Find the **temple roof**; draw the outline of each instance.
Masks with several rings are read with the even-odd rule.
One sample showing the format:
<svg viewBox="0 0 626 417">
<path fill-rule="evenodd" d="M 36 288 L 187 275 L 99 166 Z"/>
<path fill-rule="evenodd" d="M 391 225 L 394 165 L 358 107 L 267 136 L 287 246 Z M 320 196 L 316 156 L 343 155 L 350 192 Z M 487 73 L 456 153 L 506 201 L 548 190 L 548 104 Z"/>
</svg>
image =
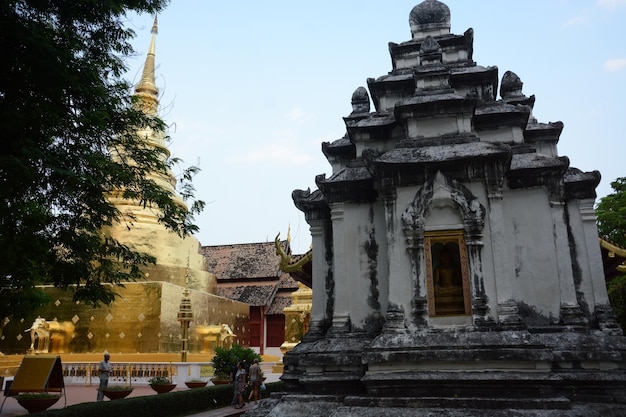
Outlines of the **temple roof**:
<svg viewBox="0 0 626 417">
<path fill-rule="evenodd" d="M 411 31 L 414 37 L 427 30 L 438 29 L 450 29 L 450 24 L 451 16 L 449 7 L 440 1 L 434 0 L 425 0 L 413 8 L 410 13 L 409 20 Z"/>
<path fill-rule="evenodd" d="M 252 284 L 232 286 L 218 286 L 217 295 L 229 299 L 239 301 L 254 306 L 264 306 L 268 304 L 276 288 L 276 283 L 260 283 L 258 284 Z"/>
<path fill-rule="evenodd" d="M 535 120 L 530 120 L 524 131 L 524 140 L 528 143 L 539 141 L 552 141 L 557 144 L 564 126 L 562 122 L 539 123 Z"/>
<path fill-rule="evenodd" d="M 282 314 L 282 309 L 292 303 L 289 294 L 298 289 L 298 283 L 286 273 L 280 270 L 279 266 L 281 258 L 276 252 L 275 242 L 206 246 L 201 249 L 208 265 L 208 270 L 215 274 L 218 282 L 217 295 L 233 300 L 239 301 L 255 307 L 266 307 L 266 314 Z M 279 241 L 280 246 L 287 251 L 289 247 L 288 240 Z"/>
<path fill-rule="evenodd" d="M 569 165 L 569 161 L 567 157 L 552 157 L 543 155 L 533 152 L 518 154 L 514 154 L 511 162 L 510 171 L 525 170 L 532 170 L 550 168 L 556 168 L 565 170 Z"/>
<path fill-rule="evenodd" d="M 271 305 L 267 311 L 266 310 L 266 315 L 278 315 L 283 314 L 284 308 L 291 306 L 292 300 L 290 295 L 276 295 Z"/>
<path fill-rule="evenodd" d="M 410 164 L 439 163 L 449 161 L 456 161 L 473 158 L 483 159 L 493 157 L 499 157 L 510 152 L 508 148 L 504 145 L 496 143 L 484 142 L 470 142 L 468 143 L 448 144 L 448 146 L 428 146 L 412 148 L 399 148 L 385 153 L 376 158 L 376 162 L 380 164 Z"/>
<path fill-rule="evenodd" d="M 274 246 L 274 242 L 265 242 L 263 243 L 254 243 L 208 246 L 203 246 L 201 250 L 207 261 L 208 266 L 208 270 L 215 274 L 218 280 L 247 279 L 272 278 L 277 280 L 281 277 L 281 272 L 279 268 L 280 256 L 276 254 L 276 250 Z M 280 243 L 284 246 L 288 243 L 286 240 Z"/>
<path fill-rule="evenodd" d="M 436 0 L 426 0 L 417 5 L 411 10 L 409 20 L 411 24 L 418 24 L 418 25 L 446 23 L 449 25 L 451 16 L 449 7 L 445 4 Z"/>
<path fill-rule="evenodd" d="M 601 249 L 602 258 L 606 280 L 609 281 L 618 276 L 626 274 L 626 248 L 623 248 L 601 237 L 600 236 L 599 241 Z"/>
</svg>

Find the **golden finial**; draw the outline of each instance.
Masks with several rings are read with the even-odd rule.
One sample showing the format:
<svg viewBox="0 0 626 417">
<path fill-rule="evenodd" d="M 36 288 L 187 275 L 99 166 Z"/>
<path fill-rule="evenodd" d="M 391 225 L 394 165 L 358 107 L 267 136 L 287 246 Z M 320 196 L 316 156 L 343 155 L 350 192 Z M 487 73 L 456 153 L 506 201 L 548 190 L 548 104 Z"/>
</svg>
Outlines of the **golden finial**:
<svg viewBox="0 0 626 417">
<path fill-rule="evenodd" d="M 135 89 L 136 96 L 139 97 L 140 107 L 146 114 L 153 115 L 157 114 L 158 104 L 158 91 L 155 80 L 155 51 L 156 35 L 158 32 L 158 21 L 156 15 L 151 31 L 152 35 L 151 41 L 144 66 L 141 79 Z"/>
</svg>

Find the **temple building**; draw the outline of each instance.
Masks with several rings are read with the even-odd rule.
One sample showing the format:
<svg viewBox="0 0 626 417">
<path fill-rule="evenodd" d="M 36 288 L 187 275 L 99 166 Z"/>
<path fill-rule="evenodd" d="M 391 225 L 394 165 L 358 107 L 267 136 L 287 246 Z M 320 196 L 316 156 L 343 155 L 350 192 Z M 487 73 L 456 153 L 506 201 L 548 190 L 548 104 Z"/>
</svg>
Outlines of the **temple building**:
<svg viewBox="0 0 626 417">
<path fill-rule="evenodd" d="M 316 191 L 294 190 L 294 203 L 304 213 L 312 234 L 312 273 L 313 301 L 309 330 L 302 342 L 284 356 L 284 380 L 288 393 L 247 414 L 254 416 L 401 416 L 422 414 L 432 416 L 614 416 L 626 414 L 626 341 L 609 304 L 593 208 L 600 172 L 581 172 L 556 150 L 564 124 L 539 122 L 532 113 L 536 97 L 525 95 L 520 77 L 510 70 L 500 76 L 498 67 L 478 65 L 473 59 L 473 28 L 458 36 L 450 32 L 450 10 L 442 1 L 426 0 L 409 11 L 411 40 L 388 44 L 393 68 L 388 74 L 367 80 L 367 87 L 358 87 L 351 98 L 352 112 L 345 118 L 346 136 L 321 146 L 333 173 L 316 176 Z"/>
<path fill-rule="evenodd" d="M 102 231 L 123 244 L 156 257 L 156 264 L 144 267 L 145 280 L 125 283 L 123 287 L 115 288 L 119 296 L 110 306 L 94 308 L 83 303 L 73 303 L 71 294 L 52 287 L 45 288 L 53 302 L 39 309 L 33 317 L 17 318 L 5 326 L 0 343 L 2 353 L 48 352 L 63 353 L 102 352 L 106 350 L 110 352 L 133 353 L 177 352 L 181 350 L 182 333 L 178 315 L 183 300 L 192 307 L 193 318 L 190 324 L 187 348 L 190 352 L 211 354 L 213 347 L 235 343 L 245 344 L 248 339 L 249 308 L 247 304 L 216 295 L 217 283 L 215 275 L 209 272 L 207 262 L 200 250 L 200 244 L 194 236 L 181 237 L 159 223 L 156 209 L 122 197 L 122 190 L 113 190 L 107 197 L 124 216 L 118 223 Z M 135 89 L 138 106 L 150 116 L 158 116 L 159 100 L 155 77 L 155 45 L 158 25 L 155 18 L 151 41 L 141 78 Z M 165 150 L 164 159 L 169 157 L 165 133 L 138 129 L 137 134 L 147 145 Z M 176 189 L 176 178 L 169 172 L 165 175 L 154 173 L 151 178 L 171 193 L 178 204 L 186 206 Z M 47 342 L 32 340 L 24 334 L 29 325 L 32 335 L 49 333 Z M 33 329 L 31 323 L 40 323 L 41 329 Z"/>
<path fill-rule="evenodd" d="M 607 283 L 619 276 L 626 275 L 626 249 L 618 245 L 613 243 L 606 239 L 601 237 L 599 240 L 600 242 L 601 251 L 606 279 Z"/>
<path fill-rule="evenodd" d="M 277 254 L 276 245 L 286 252 L 290 252 L 288 239 L 277 243 L 272 242 L 203 246 L 202 250 L 209 268 L 217 276 L 217 295 L 249 305 L 249 328 L 246 344 L 261 354 L 282 357 L 280 347 L 285 341 L 285 331 L 286 325 L 284 309 L 292 304 L 291 294 L 299 288 L 297 282 L 280 269 L 281 257 Z"/>
</svg>

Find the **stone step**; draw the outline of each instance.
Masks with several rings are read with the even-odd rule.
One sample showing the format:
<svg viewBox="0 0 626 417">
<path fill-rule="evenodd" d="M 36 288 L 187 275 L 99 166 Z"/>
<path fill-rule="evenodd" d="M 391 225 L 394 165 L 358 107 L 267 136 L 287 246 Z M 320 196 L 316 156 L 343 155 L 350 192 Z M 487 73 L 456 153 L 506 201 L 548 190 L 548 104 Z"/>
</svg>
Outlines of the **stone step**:
<svg viewBox="0 0 626 417">
<path fill-rule="evenodd" d="M 516 398 L 462 397 L 383 397 L 349 396 L 344 399 L 343 405 L 352 406 L 365 406 L 415 408 L 446 408 L 465 409 L 469 408 L 476 409 L 531 409 L 554 410 L 567 410 L 571 408 L 571 403 L 569 399 L 561 396 L 556 396 L 541 398 Z"/>
</svg>

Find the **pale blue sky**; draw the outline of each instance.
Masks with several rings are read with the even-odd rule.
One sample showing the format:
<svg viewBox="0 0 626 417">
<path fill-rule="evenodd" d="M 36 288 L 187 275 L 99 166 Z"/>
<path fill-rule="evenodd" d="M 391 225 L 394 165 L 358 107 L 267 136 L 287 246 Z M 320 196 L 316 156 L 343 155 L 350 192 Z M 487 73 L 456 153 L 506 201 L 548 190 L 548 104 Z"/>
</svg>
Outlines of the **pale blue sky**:
<svg viewBox="0 0 626 417">
<path fill-rule="evenodd" d="M 315 188 L 314 175 L 332 172 L 320 148 L 323 141 L 332 142 L 346 133 L 342 118 L 351 112 L 350 98 L 357 86 L 366 86 L 367 77 L 377 78 L 392 70 L 387 43 L 410 40 L 409 12 L 420 1 L 320 0 L 313 2 L 285 1 L 234 1 L 174 0 L 159 17 L 159 33 L 156 44 L 157 82 L 161 95 L 161 114 L 170 125 L 172 154 L 202 169 L 194 181 L 198 197 L 208 203 L 204 211 L 196 220 L 201 229 L 197 237 L 203 245 L 260 242 L 272 240 L 279 231 L 284 239 L 290 224 L 294 251 L 305 252 L 310 244 L 310 234 L 302 213 L 294 207 L 290 193 L 295 189 Z M 447 0 L 451 13 L 451 33 L 461 34 L 471 26 L 474 30 L 474 61 L 483 66 L 498 66 L 500 78 L 509 69 L 524 81 L 524 94 L 537 96 L 533 115 L 541 122 L 562 121 L 565 125 L 558 147 L 560 155 L 569 156 L 571 165 L 584 171 L 599 170 L 602 174 L 598 197 L 611 193 L 610 182 L 626 174 L 623 130 L 626 104 L 626 0 L 529 0 L 516 2 L 497 0 Z M 133 44 L 139 55 L 128 60 L 130 81 L 138 81 L 149 43 L 153 16 L 133 17 L 128 23 L 138 34 Z"/>
</svg>

